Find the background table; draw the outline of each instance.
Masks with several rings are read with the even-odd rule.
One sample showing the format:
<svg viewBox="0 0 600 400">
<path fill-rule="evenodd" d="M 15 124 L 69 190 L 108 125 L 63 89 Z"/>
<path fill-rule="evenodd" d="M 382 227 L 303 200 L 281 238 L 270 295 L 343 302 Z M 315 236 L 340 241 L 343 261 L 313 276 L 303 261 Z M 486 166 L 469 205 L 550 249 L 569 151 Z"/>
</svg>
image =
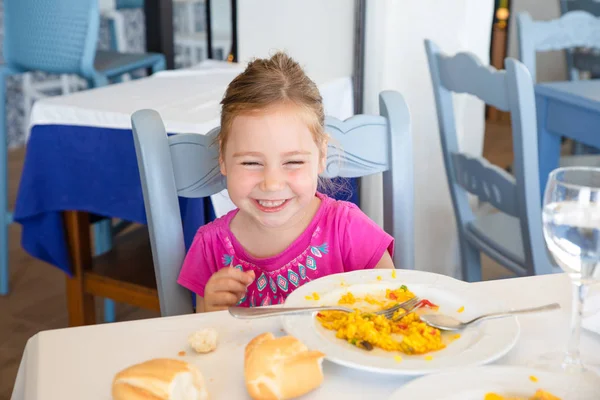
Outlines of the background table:
<svg viewBox="0 0 600 400">
<path fill-rule="evenodd" d="M 571 81 L 542 83 L 535 85 L 537 117 L 540 187 L 542 199 L 549 173 L 559 166 L 561 137 L 567 137 L 587 145 L 600 148 L 600 80 L 583 80 L 579 81 Z"/>
<path fill-rule="evenodd" d="M 213 399 L 248 399 L 243 380 L 243 359 L 244 347 L 254 337 L 266 331 L 282 336 L 282 327 L 278 319 L 236 320 L 226 312 L 211 313 L 152 319 L 41 332 L 27 342 L 13 392 L 13 399 L 105 399 L 110 398 L 111 381 L 115 373 L 127 366 L 155 357 L 181 358 L 198 366 L 206 378 L 208 389 Z M 570 304 L 570 282 L 565 274 L 539 276 L 473 283 L 468 287 L 480 296 L 499 298 L 498 307 L 529 307 L 557 301 L 563 306 L 561 310 L 540 314 L 518 316 L 521 332 L 516 346 L 495 364 L 520 365 L 543 353 L 566 347 L 569 328 Z M 321 388 L 305 397 L 305 399 L 386 399 L 393 391 L 412 378 L 374 374 L 350 369 L 324 361 L 325 381 Z M 205 327 L 215 328 L 220 334 L 217 351 L 206 355 L 195 354 L 187 345 L 187 335 Z M 580 346 L 585 360 L 600 365 L 600 330 L 598 326 L 598 333 L 583 330 Z M 600 301 L 594 314 L 585 321 L 587 326 L 600 322 Z M 186 351 L 186 356 L 178 357 L 178 351 Z"/>
</svg>

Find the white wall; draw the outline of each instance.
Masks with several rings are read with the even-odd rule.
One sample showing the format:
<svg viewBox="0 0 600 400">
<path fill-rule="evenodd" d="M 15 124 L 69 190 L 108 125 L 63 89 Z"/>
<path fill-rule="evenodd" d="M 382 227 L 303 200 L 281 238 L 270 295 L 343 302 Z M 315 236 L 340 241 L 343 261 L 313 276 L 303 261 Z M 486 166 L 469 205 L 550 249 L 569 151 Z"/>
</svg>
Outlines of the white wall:
<svg viewBox="0 0 600 400">
<path fill-rule="evenodd" d="M 528 12 L 534 20 L 547 20 L 559 18 L 560 14 L 560 9 L 558 0 L 549 1 L 531 0 L 511 0 L 511 12 L 509 30 L 509 35 L 508 56 L 518 59 L 518 48 L 516 18 L 517 14 L 524 11 Z M 538 82 L 567 80 L 566 61 L 563 50 L 553 52 L 543 52 L 537 53 L 537 69 L 536 74 Z"/>
<path fill-rule="evenodd" d="M 450 1 L 428 0 L 411 1 L 399 0 L 379 0 L 367 2 L 365 84 L 365 112 L 378 114 L 378 93 L 382 90 L 398 90 L 404 97 L 411 112 L 413 135 L 415 197 L 415 268 L 459 277 L 459 264 L 455 221 L 441 151 L 435 104 L 424 45 L 425 37 L 435 41 L 444 52 L 451 54 L 460 51 L 471 51 L 485 63 L 489 64 L 490 36 L 493 13 L 493 0 L 454 0 Z M 455 114 L 461 149 L 475 155 L 481 155 L 484 129 L 484 109 L 481 101 L 461 95 L 455 97 Z M 361 199 L 364 211 L 380 224 L 382 220 L 381 177 L 375 179 L 363 180 Z"/>
<path fill-rule="evenodd" d="M 354 14 L 354 0 L 238 0 L 238 58 L 240 63 L 245 63 L 254 57 L 267 57 L 276 50 L 284 50 L 303 65 L 309 76 L 318 84 L 326 83 L 337 78 L 352 76 L 353 66 Z"/>
</svg>

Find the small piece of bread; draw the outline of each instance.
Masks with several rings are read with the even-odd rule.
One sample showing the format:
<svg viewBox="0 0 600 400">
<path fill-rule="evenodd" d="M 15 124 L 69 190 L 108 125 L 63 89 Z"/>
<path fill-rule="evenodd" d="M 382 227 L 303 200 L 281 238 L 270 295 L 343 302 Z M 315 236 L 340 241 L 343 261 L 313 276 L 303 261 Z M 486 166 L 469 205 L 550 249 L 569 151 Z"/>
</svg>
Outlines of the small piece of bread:
<svg viewBox="0 0 600 400">
<path fill-rule="evenodd" d="M 182 360 L 170 359 L 153 359 L 129 367 L 116 374 L 112 386 L 112 396 L 114 400 L 208 400 L 209 396 L 201 373 L 196 367 Z"/>
<path fill-rule="evenodd" d="M 291 399 L 305 394 L 319 387 L 323 381 L 322 362 L 325 354 L 317 351 L 309 351 L 305 345 L 297 339 L 291 336 L 276 338 L 270 332 L 259 335 L 249 342 L 245 350 L 245 380 L 248 393 L 255 400 L 280 400 Z"/>
<path fill-rule="evenodd" d="M 218 335 L 216 330 L 211 328 L 207 328 L 195 332 L 191 334 L 188 338 L 188 343 L 196 352 L 201 353 L 207 353 L 212 351 L 216 349 L 217 345 L 217 339 Z"/>
</svg>

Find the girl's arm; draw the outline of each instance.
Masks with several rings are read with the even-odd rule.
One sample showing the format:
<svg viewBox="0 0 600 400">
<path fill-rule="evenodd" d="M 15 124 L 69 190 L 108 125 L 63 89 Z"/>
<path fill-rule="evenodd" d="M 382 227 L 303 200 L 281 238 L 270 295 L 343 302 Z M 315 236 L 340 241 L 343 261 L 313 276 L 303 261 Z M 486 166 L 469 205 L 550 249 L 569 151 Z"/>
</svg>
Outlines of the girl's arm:
<svg viewBox="0 0 600 400">
<path fill-rule="evenodd" d="M 198 295 L 196 295 L 196 313 L 201 313 L 205 312 L 205 310 L 204 297 L 202 297 Z"/>
<path fill-rule="evenodd" d="M 379 262 L 378 262 L 374 268 L 375 269 L 393 269 L 395 268 L 393 262 L 393 261 L 388 251 L 386 250 L 383 255 Z"/>
</svg>

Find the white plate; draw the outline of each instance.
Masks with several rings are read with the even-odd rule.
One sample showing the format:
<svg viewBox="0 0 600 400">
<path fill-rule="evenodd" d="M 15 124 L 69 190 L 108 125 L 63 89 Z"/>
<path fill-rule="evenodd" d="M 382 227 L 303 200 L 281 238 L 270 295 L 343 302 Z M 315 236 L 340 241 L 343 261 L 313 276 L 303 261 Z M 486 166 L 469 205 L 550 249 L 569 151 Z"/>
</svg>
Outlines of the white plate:
<svg viewBox="0 0 600 400">
<path fill-rule="evenodd" d="M 543 389 L 564 400 L 586 400 L 599 399 L 597 383 L 579 380 L 571 375 L 549 372 L 523 367 L 501 366 L 482 366 L 484 367 L 467 368 L 421 377 L 408 383 L 392 394 L 389 400 L 404 400 L 409 399 L 432 400 L 483 400 L 486 393 L 493 392 L 503 395 L 521 396 L 526 399 L 533 395 L 537 389 Z M 538 379 L 534 383 L 530 378 L 532 376 Z"/>
<path fill-rule="evenodd" d="M 346 366 L 378 373 L 405 375 L 419 375 L 435 372 L 449 368 L 480 365 L 491 362 L 506 354 L 516 344 L 520 331 L 519 325 L 515 317 L 485 321 L 476 326 L 470 327 L 461 332 L 461 337 L 449 344 L 445 349 L 424 355 L 412 356 L 401 354 L 402 359 L 399 363 L 394 356 L 401 353 L 383 351 L 377 348 L 369 353 L 335 337 L 335 332 L 323 328 L 313 315 L 282 316 L 283 326 L 287 333 L 296 337 L 302 341 L 311 349 L 323 352 L 328 360 Z M 342 294 L 349 291 L 358 296 L 390 288 L 396 289 L 404 284 L 419 297 L 428 299 L 439 306 L 439 312 L 454 316 L 463 320 L 468 320 L 483 313 L 503 310 L 502 301 L 498 299 L 483 298 L 475 294 L 468 283 L 442 275 L 418 271 L 396 270 L 394 279 L 391 270 L 362 270 L 349 273 L 330 275 L 308 283 L 295 290 L 286 300 L 285 307 L 294 307 L 336 304 Z M 308 300 L 306 298 L 316 292 L 320 297 L 320 301 Z M 462 313 L 457 312 L 461 307 L 465 307 Z M 428 360 L 424 357 L 431 355 L 432 359 Z"/>
</svg>

